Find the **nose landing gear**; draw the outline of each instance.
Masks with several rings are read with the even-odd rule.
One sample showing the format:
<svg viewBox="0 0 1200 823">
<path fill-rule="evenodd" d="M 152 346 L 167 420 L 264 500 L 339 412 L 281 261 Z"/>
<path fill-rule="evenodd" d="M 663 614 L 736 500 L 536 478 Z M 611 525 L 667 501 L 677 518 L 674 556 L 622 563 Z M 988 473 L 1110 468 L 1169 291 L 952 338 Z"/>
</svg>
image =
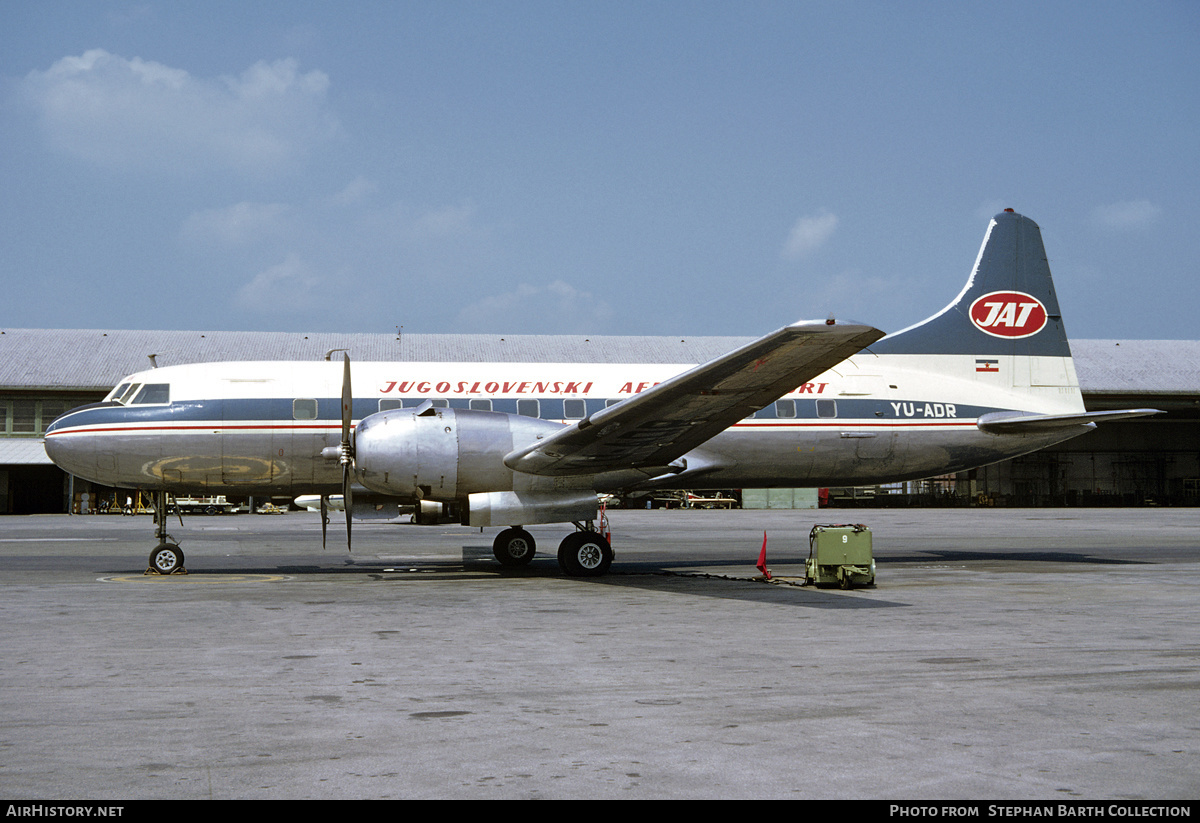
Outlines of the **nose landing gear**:
<svg viewBox="0 0 1200 823">
<path fill-rule="evenodd" d="M 154 501 L 157 546 L 150 552 L 146 575 L 168 575 L 188 573 L 184 566 L 185 556 L 178 544 L 167 532 L 165 523 L 167 515 L 167 493 L 163 491 L 155 492 Z M 183 520 L 180 514 L 181 526 Z"/>
<path fill-rule="evenodd" d="M 149 567 L 145 574 L 169 575 L 174 574 L 187 574 L 184 564 L 184 554 L 177 544 L 162 542 L 149 555 Z"/>
</svg>

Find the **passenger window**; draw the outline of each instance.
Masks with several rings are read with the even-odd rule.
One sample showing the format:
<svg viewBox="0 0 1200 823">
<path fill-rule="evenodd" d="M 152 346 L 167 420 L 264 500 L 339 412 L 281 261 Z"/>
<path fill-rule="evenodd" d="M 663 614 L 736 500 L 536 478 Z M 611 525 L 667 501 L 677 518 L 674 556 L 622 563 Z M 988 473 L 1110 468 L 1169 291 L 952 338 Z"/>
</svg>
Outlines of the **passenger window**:
<svg viewBox="0 0 1200 823">
<path fill-rule="evenodd" d="M 818 418 L 837 418 L 836 400 L 815 400 Z"/>
<path fill-rule="evenodd" d="M 492 399 L 473 399 L 469 401 L 469 408 L 473 410 L 492 411 Z"/>
<path fill-rule="evenodd" d="M 394 398 L 388 398 L 384 399 L 380 399 L 378 405 L 378 411 L 384 411 L 394 409 L 402 408 L 403 404 L 402 399 Z"/>
<path fill-rule="evenodd" d="M 778 400 L 775 404 L 777 418 L 796 418 L 796 401 L 791 399 L 786 400 Z"/>
<path fill-rule="evenodd" d="M 295 399 L 293 402 L 293 418 L 298 420 L 317 419 L 317 399 Z"/>
<path fill-rule="evenodd" d="M 133 400 L 133 404 L 165 404 L 169 402 L 169 384 L 145 384 L 141 390 Z"/>
<path fill-rule="evenodd" d="M 517 402 L 517 415 L 526 416 L 535 418 L 539 417 L 539 402 L 535 399 L 519 399 Z"/>
<path fill-rule="evenodd" d="M 621 402 L 624 398 L 618 399 L 605 399 L 605 407 L 607 408 L 616 405 Z"/>
<path fill-rule="evenodd" d="M 583 419 L 586 415 L 586 401 L 582 399 L 564 399 L 564 419 Z"/>
</svg>

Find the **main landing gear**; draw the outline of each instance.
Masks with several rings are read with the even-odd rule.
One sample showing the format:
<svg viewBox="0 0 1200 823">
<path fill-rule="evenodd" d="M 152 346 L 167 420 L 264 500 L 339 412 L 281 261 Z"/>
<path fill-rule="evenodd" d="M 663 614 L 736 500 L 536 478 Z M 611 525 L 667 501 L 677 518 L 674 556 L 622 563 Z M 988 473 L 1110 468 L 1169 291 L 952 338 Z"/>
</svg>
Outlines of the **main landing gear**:
<svg viewBox="0 0 1200 823">
<path fill-rule="evenodd" d="M 560 544 L 558 555 L 558 562 L 564 573 L 570 576 L 580 576 L 597 577 L 606 574 L 613 560 L 614 555 L 609 542 L 604 536 L 594 531 L 580 530 L 568 535 Z"/>
<path fill-rule="evenodd" d="M 511 527 L 500 532 L 496 537 L 493 543 L 493 552 L 495 557 L 505 567 L 521 567 L 529 564 L 535 555 L 536 547 L 535 541 L 531 534 L 522 528 L 518 527 Z"/>
<path fill-rule="evenodd" d="M 614 554 L 609 542 L 603 535 L 580 523 L 576 523 L 577 531 L 567 536 L 559 545 L 558 560 L 561 569 L 567 576 L 584 577 L 597 577 L 606 574 L 614 558 Z M 493 552 L 497 560 L 506 567 L 521 567 L 529 564 L 535 555 L 536 545 L 532 534 L 520 527 L 511 527 L 500 532 L 493 542 Z"/>
<path fill-rule="evenodd" d="M 183 551 L 166 530 L 167 504 L 167 495 L 165 491 L 155 492 L 154 501 L 157 546 L 149 554 L 149 565 L 145 574 L 167 575 L 178 574 L 187 574 L 184 564 L 185 559 Z"/>
</svg>

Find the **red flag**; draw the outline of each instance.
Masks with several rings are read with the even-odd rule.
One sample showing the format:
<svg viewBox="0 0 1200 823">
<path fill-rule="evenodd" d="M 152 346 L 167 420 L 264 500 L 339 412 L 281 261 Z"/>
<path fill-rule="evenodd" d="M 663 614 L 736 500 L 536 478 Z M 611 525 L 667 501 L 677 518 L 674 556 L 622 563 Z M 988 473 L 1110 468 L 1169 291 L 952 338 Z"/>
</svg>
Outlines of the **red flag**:
<svg viewBox="0 0 1200 823">
<path fill-rule="evenodd" d="M 764 535 L 763 542 L 758 561 L 757 567 L 768 580 L 772 579 L 769 571 L 766 567 L 766 555 L 767 535 L 764 530 Z"/>
</svg>

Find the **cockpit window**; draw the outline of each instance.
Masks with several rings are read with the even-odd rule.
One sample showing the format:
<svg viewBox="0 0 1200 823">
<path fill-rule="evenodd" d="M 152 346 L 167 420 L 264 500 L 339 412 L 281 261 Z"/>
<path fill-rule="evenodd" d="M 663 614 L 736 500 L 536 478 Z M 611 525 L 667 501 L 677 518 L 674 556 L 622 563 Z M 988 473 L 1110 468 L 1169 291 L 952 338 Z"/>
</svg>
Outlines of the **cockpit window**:
<svg viewBox="0 0 1200 823">
<path fill-rule="evenodd" d="M 125 384 L 123 391 L 116 395 L 114 399 L 118 402 L 124 404 L 128 404 L 131 399 L 140 388 L 142 384 L 129 383 L 131 384 Z"/>
<path fill-rule="evenodd" d="M 123 383 L 114 389 L 105 399 L 108 401 L 119 401 L 119 400 L 129 388 L 130 384 L 128 383 Z"/>
<path fill-rule="evenodd" d="M 169 384 L 145 384 L 133 399 L 132 404 L 164 404 L 169 403 L 170 398 L 169 389 Z"/>
</svg>

